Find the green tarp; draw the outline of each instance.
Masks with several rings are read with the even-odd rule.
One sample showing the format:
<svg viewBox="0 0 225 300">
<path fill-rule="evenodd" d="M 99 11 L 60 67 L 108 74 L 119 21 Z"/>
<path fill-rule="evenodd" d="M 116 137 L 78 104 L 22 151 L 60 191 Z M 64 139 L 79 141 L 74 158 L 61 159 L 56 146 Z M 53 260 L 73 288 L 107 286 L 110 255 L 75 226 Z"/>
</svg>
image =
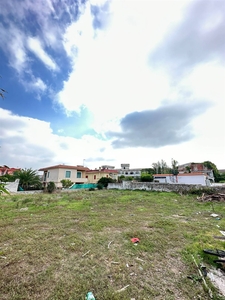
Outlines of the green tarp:
<svg viewBox="0 0 225 300">
<path fill-rule="evenodd" d="M 74 184 L 69 188 L 72 189 L 86 189 L 93 188 L 97 188 L 97 184 L 88 183 L 86 184 Z"/>
</svg>

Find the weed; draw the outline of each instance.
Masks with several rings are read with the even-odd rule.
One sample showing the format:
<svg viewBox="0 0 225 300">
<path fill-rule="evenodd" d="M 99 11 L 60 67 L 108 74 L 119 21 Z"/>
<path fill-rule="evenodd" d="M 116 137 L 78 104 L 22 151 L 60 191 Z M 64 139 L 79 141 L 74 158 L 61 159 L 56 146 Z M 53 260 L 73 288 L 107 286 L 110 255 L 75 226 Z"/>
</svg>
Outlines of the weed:
<svg viewBox="0 0 225 300">
<path fill-rule="evenodd" d="M 50 299 L 83 299 L 88 291 L 93 291 L 96 299 L 125 300 L 133 298 L 138 299 L 208 299 L 208 292 L 204 289 L 201 281 L 197 280 L 199 275 L 191 257 L 192 253 L 197 258 L 199 263 L 203 262 L 208 266 L 215 265 L 209 255 L 204 254 L 203 250 L 212 248 L 223 249 L 224 242 L 212 236 L 218 234 L 218 222 L 221 227 L 225 227 L 225 219 L 217 220 L 209 216 L 214 210 L 225 216 L 225 208 L 223 203 L 215 203 L 212 207 L 209 203 L 197 202 L 194 195 L 181 195 L 174 193 L 140 191 L 102 190 L 93 192 L 85 191 L 64 192 L 60 194 L 49 194 L 4 196 L 0 203 L 0 228 L 1 232 L 0 249 L 0 266 L 3 270 L 0 274 L 0 287 L 2 299 Z M 138 237 L 141 241 L 135 245 L 130 241 L 134 237 Z M 220 299 L 220 295 L 213 287 L 214 299 Z M 192 275 L 193 281 L 187 278 Z"/>
</svg>

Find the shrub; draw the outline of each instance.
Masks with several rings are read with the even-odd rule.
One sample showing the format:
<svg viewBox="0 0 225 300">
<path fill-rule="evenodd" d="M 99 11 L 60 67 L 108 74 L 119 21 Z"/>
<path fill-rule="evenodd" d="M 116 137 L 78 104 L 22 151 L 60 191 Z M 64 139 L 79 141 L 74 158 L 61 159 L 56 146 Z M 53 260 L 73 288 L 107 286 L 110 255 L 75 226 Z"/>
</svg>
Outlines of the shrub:
<svg viewBox="0 0 225 300">
<path fill-rule="evenodd" d="M 103 184 L 102 183 L 98 183 L 97 185 L 97 189 L 100 190 L 104 188 Z"/>
<path fill-rule="evenodd" d="M 91 187 L 90 189 L 89 187 L 89 191 L 95 191 L 95 188 Z"/>
<path fill-rule="evenodd" d="M 100 178 L 97 184 L 102 184 L 103 186 L 103 187 L 107 188 L 108 184 L 109 183 L 113 183 L 116 181 L 111 178 L 107 177 L 103 177 L 101 178 Z"/>
<path fill-rule="evenodd" d="M 71 180 L 67 179 L 62 179 L 61 181 L 63 188 L 69 188 L 73 183 Z"/>
<path fill-rule="evenodd" d="M 47 190 L 49 193 L 53 193 L 55 191 L 56 187 L 54 182 L 49 182 L 47 186 Z"/>
</svg>

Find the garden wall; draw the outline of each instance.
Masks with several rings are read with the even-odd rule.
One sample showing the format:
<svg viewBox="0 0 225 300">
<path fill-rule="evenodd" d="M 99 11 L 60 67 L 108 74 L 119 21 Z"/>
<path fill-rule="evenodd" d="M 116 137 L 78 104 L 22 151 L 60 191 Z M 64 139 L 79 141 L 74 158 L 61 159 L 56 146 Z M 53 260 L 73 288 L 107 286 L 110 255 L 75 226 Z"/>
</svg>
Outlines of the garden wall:
<svg viewBox="0 0 225 300">
<path fill-rule="evenodd" d="M 108 189 L 119 189 L 123 190 L 127 189 L 132 190 L 141 190 L 156 191 L 177 192 L 187 191 L 195 189 L 204 189 L 208 188 L 202 185 L 184 184 L 174 184 L 162 183 L 144 182 L 140 182 L 124 181 L 121 183 L 109 183 L 108 185 Z M 208 187 L 212 189 L 216 192 L 225 193 L 225 185 L 223 186 Z"/>
</svg>

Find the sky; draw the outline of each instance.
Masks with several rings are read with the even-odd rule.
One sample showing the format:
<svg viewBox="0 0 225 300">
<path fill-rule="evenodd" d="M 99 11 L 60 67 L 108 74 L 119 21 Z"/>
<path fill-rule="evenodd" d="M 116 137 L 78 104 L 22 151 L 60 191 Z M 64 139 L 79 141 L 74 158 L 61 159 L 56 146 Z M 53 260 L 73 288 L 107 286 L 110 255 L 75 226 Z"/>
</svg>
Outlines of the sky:
<svg viewBox="0 0 225 300">
<path fill-rule="evenodd" d="M 225 169 L 225 100 L 225 0 L 189 0 L 183 1 L 155 0 L 40 0 L 36 1 L 28 0 L 6 0 L 0 11 L 0 88 L 6 90 L 4 99 L 0 99 L 0 165 L 7 165 L 13 167 L 37 169 L 59 164 L 84 165 L 92 169 L 104 165 L 110 165 L 119 168 L 122 163 L 129 163 L 131 168 L 150 168 L 152 164 L 163 159 L 170 167 L 172 158 L 181 163 L 211 161 L 220 169 Z"/>
</svg>

